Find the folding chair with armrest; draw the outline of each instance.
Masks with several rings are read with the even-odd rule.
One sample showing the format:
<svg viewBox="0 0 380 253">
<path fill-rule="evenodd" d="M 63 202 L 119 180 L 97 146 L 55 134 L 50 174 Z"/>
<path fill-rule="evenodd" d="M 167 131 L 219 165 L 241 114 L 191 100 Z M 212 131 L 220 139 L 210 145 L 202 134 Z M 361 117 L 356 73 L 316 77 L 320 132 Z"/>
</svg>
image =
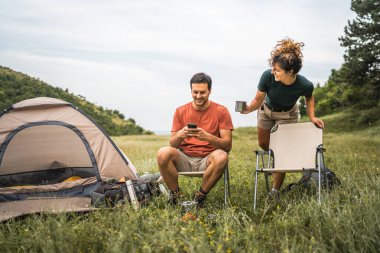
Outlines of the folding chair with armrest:
<svg viewBox="0 0 380 253">
<path fill-rule="evenodd" d="M 258 177 L 259 173 L 264 173 L 266 182 L 266 188 L 269 193 L 269 188 L 268 175 L 277 172 L 300 173 L 308 171 L 318 172 L 318 203 L 321 203 L 321 171 L 323 164 L 323 154 L 324 150 L 322 142 L 322 129 L 318 128 L 311 122 L 304 123 L 281 124 L 276 126 L 271 130 L 270 139 L 269 150 L 265 151 L 259 150 L 255 151 L 256 155 L 255 186 L 254 184 L 254 210 L 256 209 L 258 182 Z M 267 161 L 265 165 L 265 156 L 267 156 Z"/>
</svg>

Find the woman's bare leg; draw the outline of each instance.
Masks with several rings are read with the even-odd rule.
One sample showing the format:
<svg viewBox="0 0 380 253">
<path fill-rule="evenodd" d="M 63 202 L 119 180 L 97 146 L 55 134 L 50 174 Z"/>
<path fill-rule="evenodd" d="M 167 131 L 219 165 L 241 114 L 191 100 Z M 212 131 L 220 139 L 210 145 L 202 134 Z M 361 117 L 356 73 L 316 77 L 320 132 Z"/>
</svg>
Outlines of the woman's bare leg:
<svg viewBox="0 0 380 253">
<path fill-rule="evenodd" d="M 269 147 L 270 137 L 270 129 L 266 129 L 260 128 L 258 126 L 258 142 L 260 147 L 264 150 L 268 151 Z M 273 176 L 273 183 L 272 188 L 278 190 L 279 190 L 283 182 L 285 177 L 285 173 L 274 173 Z"/>
</svg>

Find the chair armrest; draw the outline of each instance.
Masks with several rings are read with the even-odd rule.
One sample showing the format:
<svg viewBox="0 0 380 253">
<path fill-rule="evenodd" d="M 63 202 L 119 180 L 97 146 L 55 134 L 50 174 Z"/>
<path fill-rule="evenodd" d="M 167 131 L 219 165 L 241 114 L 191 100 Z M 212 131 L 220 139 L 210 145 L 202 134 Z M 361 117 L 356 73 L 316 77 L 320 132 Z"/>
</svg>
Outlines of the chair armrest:
<svg viewBox="0 0 380 253">
<path fill-rule="evenodd" d="M 317 151 L 322 152 L 322 153 L 326 151 L 326 149 L 322 147 L 318 147 L 317 150 Z"/>
<path fill-rule="evenodd" d="M 317 151 L 322 152 L 322 153 L 326 151 L 326 150 L 323 146 L 323 144 L 321 144 L 317 147 Z"/>
<path fill-rule="evenodd" d="M 255 151 L 256 155 L 265 155 L 270 153 L 268 151 L 260 150 L 255 150 L 254 153 Z"/>
</svg>

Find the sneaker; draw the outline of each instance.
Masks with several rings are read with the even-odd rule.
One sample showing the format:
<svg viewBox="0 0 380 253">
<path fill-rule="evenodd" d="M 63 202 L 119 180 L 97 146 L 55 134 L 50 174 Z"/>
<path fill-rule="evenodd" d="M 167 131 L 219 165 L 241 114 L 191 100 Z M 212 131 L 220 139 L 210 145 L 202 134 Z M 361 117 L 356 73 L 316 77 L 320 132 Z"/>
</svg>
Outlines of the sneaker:
<svg viewBox="0 0 380 253">
<path fill-rule="evenodd" d="M 202 194 L 202 193 L 198 191 L 196 192 L 195 192 L 193 197 L 193 201 L 197 202 L 197 208 L 204 208 L 205 205 L 206 195 Z"/>
<path fill-rule="evenodd" d="M 176 193 L 170 192 L 169 193 L 169 198 L 168 203 L 173 206 L 177 205 L 179 202 L 179 200 L 182 196 L 183 195 L 179 192 L 174 192 Z"/>
</svg>

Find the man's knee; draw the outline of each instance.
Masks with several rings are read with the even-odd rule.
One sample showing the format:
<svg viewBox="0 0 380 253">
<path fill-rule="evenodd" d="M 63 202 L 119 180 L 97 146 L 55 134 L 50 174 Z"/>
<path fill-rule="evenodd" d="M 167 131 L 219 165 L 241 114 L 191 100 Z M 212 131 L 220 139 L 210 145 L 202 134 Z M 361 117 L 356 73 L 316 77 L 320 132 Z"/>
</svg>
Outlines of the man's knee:
<svg viewBox="0 0 380 253">
<path fill-rule="evenodd" d="M 157 157 L 157 161 L 160 165 L 160 163 L 165 163 L 171 161 L 169 160 L 174 160 L 177 154 L 177 152 L 175 148 L 169 147 L 163 147 L 159 149 L 156 156 Z"/>
<path fill-rule="evenodd" d="M 209 158 L 210 162 L 216 164 L 219 169 L 223 169 L 227 166 L 228 162 L 228 153 L 222 150 L 218 149 L 211 153 Z"/>
</svg>

